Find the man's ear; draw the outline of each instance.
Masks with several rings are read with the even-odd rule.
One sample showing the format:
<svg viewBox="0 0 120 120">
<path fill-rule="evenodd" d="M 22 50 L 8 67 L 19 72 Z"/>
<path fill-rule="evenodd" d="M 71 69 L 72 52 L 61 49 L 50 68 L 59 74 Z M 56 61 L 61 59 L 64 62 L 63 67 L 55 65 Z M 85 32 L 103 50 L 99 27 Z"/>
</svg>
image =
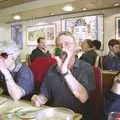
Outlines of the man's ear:
<svg viewBox="0 0 120 120">
<path fill-rule="evenodd" d="M 110 48 L 108 49 L 113 50 L 113 47 L 111 46 L 108 47 Z"/>
</svg>

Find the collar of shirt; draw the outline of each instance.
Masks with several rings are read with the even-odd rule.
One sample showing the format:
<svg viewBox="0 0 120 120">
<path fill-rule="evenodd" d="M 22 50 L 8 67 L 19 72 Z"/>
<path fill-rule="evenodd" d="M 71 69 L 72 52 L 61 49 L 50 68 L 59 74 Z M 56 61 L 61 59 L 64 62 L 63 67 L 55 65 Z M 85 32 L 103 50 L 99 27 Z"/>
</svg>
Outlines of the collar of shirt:
<svg viewBox="0 0 120 120">
<path fill-rule="evenodd" d="M 18 72 L 21 67 L 22 67 L 22 64 L 20 63 L 18 64 L 17 64 L 12 72 Z"/>
</svg>

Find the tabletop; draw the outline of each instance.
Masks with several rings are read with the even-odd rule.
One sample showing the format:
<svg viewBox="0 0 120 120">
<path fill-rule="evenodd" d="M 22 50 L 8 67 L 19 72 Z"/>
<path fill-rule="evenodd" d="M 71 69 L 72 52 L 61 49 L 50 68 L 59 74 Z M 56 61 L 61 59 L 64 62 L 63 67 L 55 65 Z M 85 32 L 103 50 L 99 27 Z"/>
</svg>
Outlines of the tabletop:
<svg viewBox="0 0 120 120">
<path fill-rule="evenodd" d="M 20 112 L 21 109 L 28 110 L 29 108 L 29 112 L 31 110 L 32 112 L 32 110 L 37 112 L 42 109 L 47 107 L 48 106 L 44 106 L 37 108 L 39 107 L 35 107 L 31 105 L 30 101 L 21 100 L 19 101 L 14 101 L 9 97 L 4 96 L 0 96 L 0 120 L 22 120 L 19 115 L 18 113 L 18 115 L 16 114 L 19 109 Z M 32 120 L 34 119 L 30 119 L 28 120 Z"/>
<path fill-rule="evenodd" d="M 102 70 L 102 74 L 113 74 L 113 75 L 118 73 L 118 71 L 106 70 Z"/>
<path fill-rule="evenodd" d="M 52 108 L 44 105 L 43 105 L 40 107 L 35 107 L 31 105 L 30 101 L 23 100 L 17 101 L 13 101 L 10 97 L 4 96 L 0 96 L 0 120 L 35 120 L 35 116 L 34 118 L 30 117 L 31 116 L 33 115 L 32 112 L 33 114 L 34 112 L 34 117 L 36 113 L 41 110 L 47 108 Z M 75 120 L 79 120 L 83 117 L 82 116 L 80 113 L 78 118 L 77 116 Z M 25 111 L 26 110 L 28 114 L 27 113 L 27 118 L 25 114 L 23 114 Z M 21 113 L 24 115 L 21 117 L 20 113 L 21 115 Z M 29 118 L 28 116 L 29 114 Z"/>
</svg>

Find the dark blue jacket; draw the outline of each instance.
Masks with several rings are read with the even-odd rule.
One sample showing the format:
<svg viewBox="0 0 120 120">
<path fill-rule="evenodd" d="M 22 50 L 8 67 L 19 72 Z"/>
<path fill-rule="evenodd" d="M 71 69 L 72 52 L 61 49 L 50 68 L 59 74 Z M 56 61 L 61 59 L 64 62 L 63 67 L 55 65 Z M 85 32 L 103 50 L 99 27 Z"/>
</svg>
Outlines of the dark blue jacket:
<svg viewBox="0 0 120 120">
<path fill-rule="evenodd" d="M 113 70 L 115 70 L 120 71 L 120 56 L 119 58 L 116 54 L 116 56 L 108 55 L 104 57 L 103 62 L 104 69 Z"/>
</svg>

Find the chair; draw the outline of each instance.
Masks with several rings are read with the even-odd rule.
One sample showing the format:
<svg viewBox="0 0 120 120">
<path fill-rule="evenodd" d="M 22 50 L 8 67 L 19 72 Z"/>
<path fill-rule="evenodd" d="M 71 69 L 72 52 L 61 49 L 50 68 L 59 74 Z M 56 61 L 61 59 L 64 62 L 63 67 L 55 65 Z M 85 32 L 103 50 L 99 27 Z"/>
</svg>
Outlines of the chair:
<svg viewBox="0 0 120 120">
<path fill-rule="evenodd" d="M 56 64 L 56 60 L 54 58 L 50 57 L 39 57 L 35 59 L 30 65 L 30 67 L 33 73 L 34 77 L 35 86 L 39 87 L 38 88 L 39 90 L 39 88 L 42 83 L 44 79 L 44 77 L 49 68 L 53 65 Z"/>
<path fill-rule="evenodd" d="M 102 76 L 101 69 L 98 67 L 93 67 L 94 74 L 95 80 L 96 89 L 95 92 L 93 92 L 90 96 L 90 101 L 92 102 L 93 108 L 93 119 L 96 120 L 102 120 L 101 115 L 102 117 L 102 110 L 103 100 L 102 99 L 103 97 L 102 92 L 103 94 L 102 89 Z"/>
</svg>

